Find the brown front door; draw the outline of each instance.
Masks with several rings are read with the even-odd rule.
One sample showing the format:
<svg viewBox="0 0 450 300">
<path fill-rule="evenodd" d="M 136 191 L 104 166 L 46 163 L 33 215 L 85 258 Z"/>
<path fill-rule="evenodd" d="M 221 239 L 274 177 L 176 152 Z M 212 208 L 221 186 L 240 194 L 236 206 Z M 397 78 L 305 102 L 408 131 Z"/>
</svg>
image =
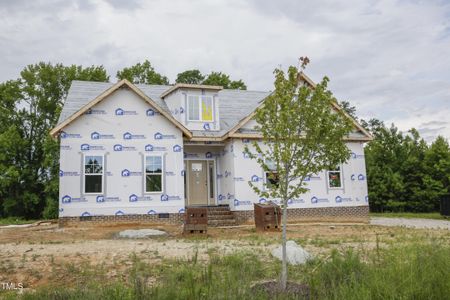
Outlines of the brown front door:
<svg viewBox="0 0 450 300">
<path fill-rule="evenodd" d="M 197 160 L 195 161 L 187 161 L 187 173 L 188 195 L 188 205 L 208 205 L 208 190 L 207 161 L 203 160 Z"/>
</svg>

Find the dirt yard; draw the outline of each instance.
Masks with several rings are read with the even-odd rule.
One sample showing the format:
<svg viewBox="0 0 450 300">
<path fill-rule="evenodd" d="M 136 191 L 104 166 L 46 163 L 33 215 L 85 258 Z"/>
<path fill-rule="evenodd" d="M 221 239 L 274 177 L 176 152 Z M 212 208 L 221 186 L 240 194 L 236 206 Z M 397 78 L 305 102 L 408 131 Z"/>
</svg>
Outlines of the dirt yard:
<svg viewBox="0 0 450 300">
<path fill-rule="evenodd" d="M 238 228 L 210 228 L 207 235 L 182 236 L 182 226 L 144 226 L 135 224 L 97 227 L 60 228 L 55 224 L 46 224 L 38 226 L 30 227 L 0 228 L 0 282 L 24 282 L 30 288 L 55 282 L 69 282 L 71 279 L 70 272 L 77 273 L 80 266 L 87 265 L 106 270 L 111 278 L 116 277 L 132 264 L 133 255 L 144 261 L 157 263 L 167 259 L 190 259 L 195 256 L 200 260 L 208 260 L 210 253 L 225 254 L 244 250 L 257 251 L 270 257 L 270 251 L 280 243 L 280 232 L 257 233 L 252 226 L 242 226 Z M 450 230 L 415 229 L 398 227 L 386 227 L 363 224 L 308 224 L 291 224 L 288 228 L 288 238 L 294 240 L 315 256 L 326 256 L 334 249 L 356 248 L 371 249 L 379 245 L 410 240 L 422 236 L 433 236 L 450 239 Z M 159 229 L 168 232 L 166 237 L 139 239 L 121 239 L 117 237 L 119 231 L 130 229 L 147 228 Z"/>
</svg>

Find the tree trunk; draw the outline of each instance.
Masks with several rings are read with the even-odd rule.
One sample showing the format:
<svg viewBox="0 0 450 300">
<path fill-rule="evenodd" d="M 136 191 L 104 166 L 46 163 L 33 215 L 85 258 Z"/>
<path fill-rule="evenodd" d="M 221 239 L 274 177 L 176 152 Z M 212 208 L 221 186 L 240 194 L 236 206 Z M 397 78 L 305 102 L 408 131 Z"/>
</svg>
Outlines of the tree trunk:
<svg viewBox="0 0 450 300">
<path fill-rule="evenodd" d="M 281 280 L 280 285 L 281 283 L 281 288 L 283 291 L 286 290 L 287 280 L 287 257 L 286 242 L 287 238 L 286 234 L 287 218 L 287 199 L 283 199 L 282 201 L 283 205 L 282 222 L 282 263 Z"/>
</svg>

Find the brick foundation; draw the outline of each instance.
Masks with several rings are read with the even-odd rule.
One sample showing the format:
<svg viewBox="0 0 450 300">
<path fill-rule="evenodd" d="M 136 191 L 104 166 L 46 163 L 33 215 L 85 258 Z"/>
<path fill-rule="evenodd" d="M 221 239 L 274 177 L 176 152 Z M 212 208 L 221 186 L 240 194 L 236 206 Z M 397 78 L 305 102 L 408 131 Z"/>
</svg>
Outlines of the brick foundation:
<svg viewBox="0 0 450 300">
<path fill-rule="evenodd" d="M 328 221 L 337 222 L 368 222 L 369 206 L 355 206 L 353 207 L 330 207 L 308 208 L 300 208 L 288 209 L 288 222 L 294 222 Z M 66 226 L 79 226 L 104 225 L 133 223 L 144 224 L 166 224 L 181 225 L 184 221 L 184 214 L 173 213 L 175 214 L 168 214 L 168 218 L 163 218 L 159 215 L 137 214 L 132 215 L 77 217 L 63 217 L 59 218 L 59 224 L 61 227 Z M 234 224 L 242 224 L 249 223 L 254 224 L 254 213 L 252 209 L 251 211 L 234 211 L 232 212 L 236 221 Z"/>
<path fill-rule="evenodd" d="M 288 222 L 294 222 L 330 221 L 337 222 L 368 222 L 369 218 L 369 206 L 355 206 L 351 207 L 328 207 L 306 208 L 298 208 L 288 209 Z M 254 223 L 254 212 L 253 211 L 233 211 L 237 224 Z"/>
<path fill-rule="evenodd" d="M 70 226 L 80 226 L 101 225 L 134 223 L 153 224 L 169 224 L 178 225 L 183 223 L 184 218 L 184 214 L 173 213 L 175 214 L 168 214 L 168 218 L 161 218 L 159 214 L 154 215 L 144 214 L 117 215 L 106 216 L 108 215 L 102 216 L 78 217 L 59 217 L 59 227 Z"/>
</svg>

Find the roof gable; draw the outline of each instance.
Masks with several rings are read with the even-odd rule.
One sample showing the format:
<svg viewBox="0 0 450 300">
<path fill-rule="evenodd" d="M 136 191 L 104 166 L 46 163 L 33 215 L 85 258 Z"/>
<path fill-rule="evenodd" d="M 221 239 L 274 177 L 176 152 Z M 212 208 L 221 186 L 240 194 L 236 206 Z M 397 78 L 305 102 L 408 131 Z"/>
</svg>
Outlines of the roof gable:
<svg viewBox="0 0 450 300">
<path fill-rule="evenodd" d="M 252 120 L 256 113 L 256 109 L 262 105 L 265 98 L 259 102 L 259 105 L 252 112 L 242 119 L 229 131 L 228 136 L 233 137 L 259 137 L 259 135 L 254 133 L 250 133 L 244 134 L 237 132 L 245 125 Z M 334 109 L 344 114 L 347 118 L 351 120 L 354 126 L 364 137 L 352 137 L 350 136 L 346 139 L 354 140 L 369 141 L 373 139 L 370 133 L 366 130 L 353 118 L 344 111 L 335 100 L 332 103 Z M 304 82 L 308 85 L 314 89 L 316 85 L 307 75 L 302 72 L 300 72 L 298 76 L 298 80 Z"/>
<path fill-rule="evenodd" d="M 81 90 L 75 89 L 69 92 L 68 98 L 66 101 L 57 126 L 50 131 L 51 136 L 55 137 L 63 128 L 81 116 L 94 106 L 105 99 L 110 95 L 120 88 L 127 87 L 148 103 L 163 115 L 177 127 L 188 137 L 192 137 L 192 133 L 172 116 L 166 109 L 164 109 L 144 93 L 136 86 L 125 79 L 112 85 L 108 83 L 92 83 L 92 89 Z M 76 98 L 77 93 L 85 92 L 82 97 L 82 101 L 67 101 L 70 96 Z M 97 95 L 87 99 L 88 95 L 94 95 L 95 92 Z M 100 88 L 107 88 L 98 94 Z M 84 102 L 88 99 L 93 99 L 86 102 Z"/>
</svg>

